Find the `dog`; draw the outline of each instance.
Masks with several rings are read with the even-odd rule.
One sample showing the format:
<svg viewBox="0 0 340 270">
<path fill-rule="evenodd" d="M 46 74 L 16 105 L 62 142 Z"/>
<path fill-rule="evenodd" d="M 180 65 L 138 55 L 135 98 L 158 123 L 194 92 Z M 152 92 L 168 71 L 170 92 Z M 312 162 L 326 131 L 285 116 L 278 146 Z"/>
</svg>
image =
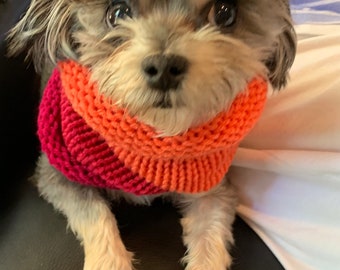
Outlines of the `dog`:
<svg viewBox="0 0 340 270">
<path fill-rule="evenodd" d="M 33 0 L 26 13 L 9 34 L 9 54 L 14 55 L 27 50 L 27 58 L 32 59 L 38 72 L 42 72 L 47 62 L 55 65 L 62 60 L 71 59 L 91 69 L 91 78 L 98 83 L 98 88 L 101 94 L 116 101 L 116 105 L 127 110 L 132 115 L 156 130 L 160 136 L 176 136 L 211 119 L 230 105 L 251 78 L 259 75 L 265 77 L 275 90 L 283 88 L 287 82 L 289 69 L 294 59 L 296 47 L 296 40 L 287 0 L 82 0 Z M 71 229 L 83 244 L 85 253 L 84 270 L 134 270 L 132 253 L 127 250 L 121 239 L 115 218 L 109 207 L 109 200 L 124 198 L 132 203 L 149 205 L 157 195 L 137 196 L 126 192 L 89 187 L 69 181 L 64 174 L 51 166 L 45 154 L 41 154 L 35 174 L 36 184 L 43 197 L 66 216 Z M 182 260 L 186 270 L 223 270 L 231 268 L 232 259 L 228 251 L 233 242 L 232 227 L 238 199 L 233 188 L 225 178 L 220 184 L 208 191 L 195 194 L 178 194 L 170 192 L 159 196 L 170 197 L 182 212 L 183 241 L 188 250 Z"/>
</svg>

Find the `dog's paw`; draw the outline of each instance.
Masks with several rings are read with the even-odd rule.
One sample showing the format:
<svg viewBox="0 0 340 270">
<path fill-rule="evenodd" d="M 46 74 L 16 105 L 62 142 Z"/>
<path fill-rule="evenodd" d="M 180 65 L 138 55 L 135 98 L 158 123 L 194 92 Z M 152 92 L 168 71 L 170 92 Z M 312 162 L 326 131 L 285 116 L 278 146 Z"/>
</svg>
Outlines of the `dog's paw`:
<svg viewBox="0 0 340 270">
<path fill-rule="evenodd" d="M 206 253 L 202 253 L 194 255 L 194 257 L 192 253 L 191 255 L 187 254 L 182 260 L 182 262 L 186 265 L 185 270 L 229 270 L 232 263 L 232 258 L 228 252 L 227 251 L 223 252 L 218 252 L 214 253 L 213 251 L 209 252 L 210 251 L 206 251 Z"/>
<path fill-rule="evenodd" d="M 185 268 L 185 270 L 229 270 L 231 265 L 231 260 L 230 263 L 226 264 L 222 263 L 223 264 L 217 263 L 208 263 L 204 264 L 196 263 L 189 263 Z"/>
<path fill-rule="evenodd" d="M 134 270 L 133 263 L 133 258 L 132 260 L 133 255 L 131 252 L 127 252 L 123 255 L 113 254 L 109 252 L 103 254 L 103 253 L 99 254 L 94 252 L 95 253 L 90 253 L 86 256 L 83 270 Z"/>
</svg>

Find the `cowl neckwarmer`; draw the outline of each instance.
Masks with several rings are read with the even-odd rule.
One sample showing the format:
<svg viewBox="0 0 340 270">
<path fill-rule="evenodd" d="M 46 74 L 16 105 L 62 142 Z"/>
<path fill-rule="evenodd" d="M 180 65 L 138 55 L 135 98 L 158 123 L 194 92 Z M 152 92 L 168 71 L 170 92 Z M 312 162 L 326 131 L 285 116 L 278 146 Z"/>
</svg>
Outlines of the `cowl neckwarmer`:
<svg viewBox="0 0 340 270">
<path fill-rule="evenodd" d="M 92 81 L 90 71 L 85 67 L 73 61 L 65 61 L 59 63 L 49 79 L 40 104 L 38 120 L 38 133 L 42 150 L 48 158 L 51 165 L 60 171 L 71 181 L 100 188 L 117 189 L 137 195 L 148 195 L 166 192 L 191 193 L 205 192 L 219 184 L 228 170 L 239 143 L 252 128 L 260 116 L 267 98 L 267 84 L 265 80 L 260 78 L 253 79 L 244 91 L 238 95 L 230 107 L 211 120 L 180 135 L 164 137 L 160 137 L 152 127 L 141 122 L 135 117 L 129 116 L 128 112 L 115 105 L 113 101 L 99 93 L 96 82 Z"/>
</svg>

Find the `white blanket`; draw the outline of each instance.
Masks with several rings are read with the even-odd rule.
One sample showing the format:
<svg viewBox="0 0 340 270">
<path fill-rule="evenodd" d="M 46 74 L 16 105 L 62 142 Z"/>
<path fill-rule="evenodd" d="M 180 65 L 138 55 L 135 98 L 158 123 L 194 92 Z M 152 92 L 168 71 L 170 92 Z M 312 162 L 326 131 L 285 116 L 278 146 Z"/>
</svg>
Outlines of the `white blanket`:
<svg viewBox="0 0 340 270">
<path fill-rule="evenodd" d="M 299 41 L 297 58 L 291 72 L 291 78 L 288 88 L 278 93 L 273 93 L 269 100 L 262 118 L 251 134 L 245 140 L 238 151 L 229 174 L 231 180 L 237 188 L 240 198 L 239 214 L 260 236 L 274 253 L 287 270 L 340 270 L 340 25 L 299 25 L 296 30 L 303 39 Z"/>
</svg>

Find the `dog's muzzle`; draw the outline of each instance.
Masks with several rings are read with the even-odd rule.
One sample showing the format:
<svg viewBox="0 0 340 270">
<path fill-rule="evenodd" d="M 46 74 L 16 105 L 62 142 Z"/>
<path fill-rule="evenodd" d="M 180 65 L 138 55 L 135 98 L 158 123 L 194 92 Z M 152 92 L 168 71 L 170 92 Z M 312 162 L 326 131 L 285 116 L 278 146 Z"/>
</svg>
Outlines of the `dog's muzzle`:
<svg viewBox="0 0 340 270">
<path fill-rule="evenodd" d="M 172 54 L 165 55 L 161 54 L 152 55 L 145 58 L 142 63 L 142 69 L 146 80 L 150 88 L 164 92 L 171 90 L 177 90 L 179 86 L 186 74 L 188 69 L 189 64 L 187 59 L 181 56 Z"/>
</svg>

